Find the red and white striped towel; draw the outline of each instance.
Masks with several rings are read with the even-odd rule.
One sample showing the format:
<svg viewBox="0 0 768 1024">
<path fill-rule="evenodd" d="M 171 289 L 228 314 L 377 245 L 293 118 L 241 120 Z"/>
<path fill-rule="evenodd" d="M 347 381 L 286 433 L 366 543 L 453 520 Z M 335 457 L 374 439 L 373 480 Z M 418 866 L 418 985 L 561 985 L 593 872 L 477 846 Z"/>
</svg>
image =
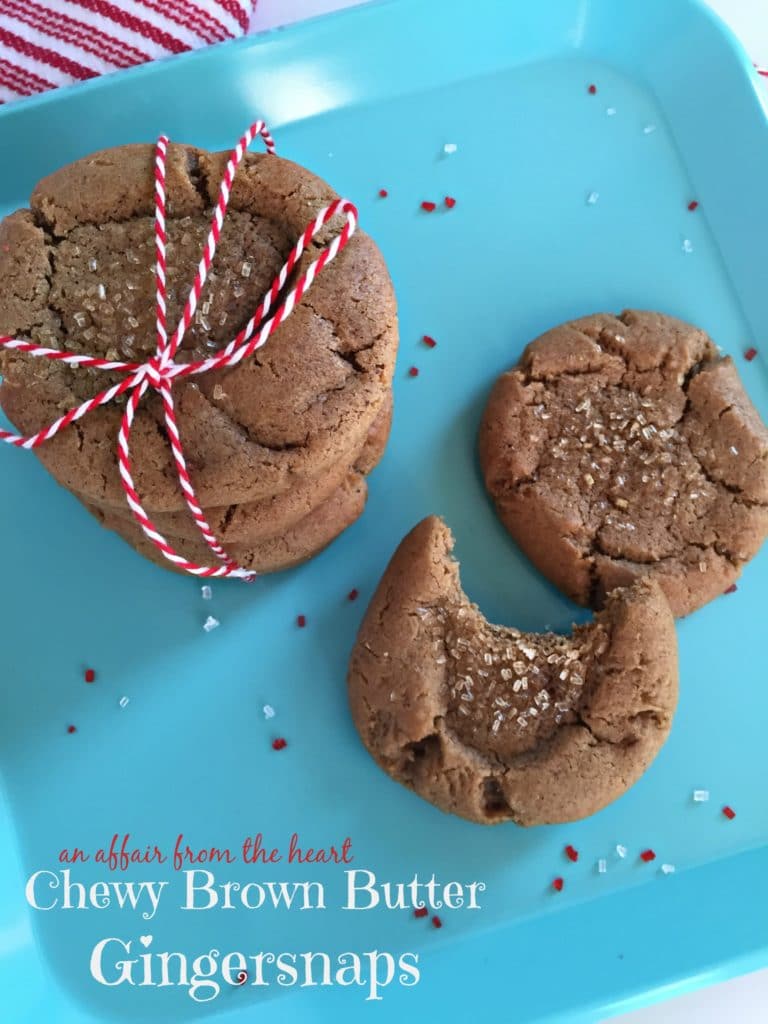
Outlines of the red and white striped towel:
<svg viewBox="0 0 768 1024">
<path fill-rule="evenodd" d="M 105 73 L 246 34 L 255 0 L 0 0 L 0 104 L 63 85 L 92 78 Z"/>
</svg>

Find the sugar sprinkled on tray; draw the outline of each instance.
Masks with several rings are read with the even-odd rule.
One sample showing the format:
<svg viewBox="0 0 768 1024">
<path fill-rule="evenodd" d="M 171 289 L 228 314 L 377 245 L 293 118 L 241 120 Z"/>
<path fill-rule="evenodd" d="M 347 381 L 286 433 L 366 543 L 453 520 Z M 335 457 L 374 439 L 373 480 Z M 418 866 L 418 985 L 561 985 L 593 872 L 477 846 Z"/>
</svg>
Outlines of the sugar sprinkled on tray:
<svg viewBox="0 0 768 1024">
<path fill-rule="evenodd" d="M 657 129 L 655 124 L 649 123 L 644 126 L 643 130 L 643 134 L 648 135 L 654 133 Z"/>
<path fill-rule="evenodd" d="M 207 633 L 211 632 L 220 626 L 220 622 L 214 617 L 209 615 L 205 621 L 202 628 Z"/>
<path fill-rule="evenodd" d="M 201 594 L 203 600 L 212 600 L 212 589 L 210 585 L 204 584 L 201 588 Z"/>
<path fill-rule="evenodd" d="M 118 704 L 121 709 L 125 709 L 128 705 L 130 701 L 130 698 L 126 696 L 123 696 L 119 699 Z"/>
<path fill-rule="evenodd" d="M 596 191 L 590 191 L 586 197 L 586 204 L 592 206 L 596 205 L 599 199 L 599 193 Z"/>
<path fill-rule="evenodd" d="M 599 858 L 597 862 L 597 870 L 599 874 L 603 874 L 607 873 L 607 869 L 608 865 L 607 863 L 607 859 L 603 858 Z"/>
<path fill-rule="evenodd" d="M 456 143 L 449 142 L 444 144 L 443 149 L 444 154 L 449 155 L 457 153 L 458 147 Z"/>
<path fill-rule="evenodd" d="M 710 794 L 709 790 L 703 789 L 696 789 L 693 791 L 692 798 L 694 803 L 699 803 L 708 802 L 710 798 Z"/>
<path fill-rule="evenodd" d="M 626 858 L 628 851 L 626 846 L 619 844 L 617 844 L 615 848 L 616 853 L 618 857 L 622 859 Z"/>
<path fill-rule="evenodd" d="M 667 875 L 673 874 L 676 870 L 674 865 L 669 863 L 663 863 L 660 868 L 662 874 Z"/>
<path fill-rule="evenodd" d="M 608 107 L 607 109 L 606 107 L 606 115 L 609 117 L 615 116 L 617 112 L 616 108 L 612 107 Z"/>
<path fill-rule="evenodd" d="M 268 720 L 274 718 L 276 713 L 274 708 L 270 704 L 265 704 L 262 709 L 265 719 Z"/>
<path fill-rule="evenodd" d="M 690 239 L 686 238 L 682 241 L 681 249 L 685 254 L 689 254 L 693 253 L 694 249 L 693 245 Z"/>
</svg>

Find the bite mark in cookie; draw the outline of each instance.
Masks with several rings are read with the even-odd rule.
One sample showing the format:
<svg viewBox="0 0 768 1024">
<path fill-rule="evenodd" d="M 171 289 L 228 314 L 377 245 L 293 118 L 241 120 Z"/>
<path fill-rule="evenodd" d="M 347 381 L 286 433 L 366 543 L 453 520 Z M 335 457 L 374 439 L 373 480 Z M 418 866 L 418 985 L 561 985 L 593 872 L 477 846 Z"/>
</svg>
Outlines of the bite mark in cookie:
<svg viewBox="0 0 768 1024">
<path fill-rule="evenodd" d="M 417 525 L 394 554 L 362 623 L 350 664 L 348 683 L 353 719 L 366 747 L 388 774 L 442 809 L 484 824 L 510 820 L 526 825 L 573 821 L 595 812 L 625 792 L 645 771 L 668 736 L 677 700 L 677 648 L 673 617 L 662 591 L 654 581 L 646 578 L 613 593 L 591 624 L 575 628 L 571 636 L 526 633 L 489 623 L 462 591 L 457 563 L 450 556 L 453 541 L 447 526 L 433 516 Z"/>
</svg>

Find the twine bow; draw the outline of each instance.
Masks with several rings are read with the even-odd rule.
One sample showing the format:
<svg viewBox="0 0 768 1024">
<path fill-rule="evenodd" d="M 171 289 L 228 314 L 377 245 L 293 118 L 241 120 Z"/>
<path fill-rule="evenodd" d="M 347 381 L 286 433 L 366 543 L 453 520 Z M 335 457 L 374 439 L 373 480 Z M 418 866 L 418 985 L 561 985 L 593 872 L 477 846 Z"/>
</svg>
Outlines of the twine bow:
<svg viewBox="0 0 768 1024">
<path fill-rule="evenodd" d="M 117 440 L 118 467 L 127 504 L 142 531 L 169 562 L 197 577 L 231 577 L 252 581 L 256 574 L 237 565 L 218 542 L 199 504 L 187 467 L 177 423 L 172 390 L 175 380 L 236 366 L 259 349 L 290 314 L 324 268 L 345 247 L 357 227 L 358 214 L 353 203 L 340 198 L 322 210 L 305 229 L 249 321 L 227 346 L 208 359 L 187 363 L 177 363 L 174 358 L 193 319 L 220 238 L 235 173 L 253 139 L 260 134 L 270 155 L 275 153 L 274 143 L 265 122 L 257 121 L 243 134 L 227 162 L 204 251 L 180 321 L 169 338 L 166 327 L 166 160 L 168 137 L 159 137 L 155 155 L 155 258 L 157 352 L 145 363 L 114 361 L 87 355 L 64 352 L 6 336 L 0 336 L 0 347 L 72 365 L 123 374 L 123 380 L 74 408 L 34 435 L 24 437 L 0 428 L 0 440 L 21 448 L 34 449 L 96 408 L 128 392 Z M 130 450 L 131 429 L 139 403 L 150 388 L 161 396 L 167 435 L 184 499 L 204 540 L 222 565 L 199 566 L 180 555 L 156 527 L 142 505 L 133 480 Z M 268 319 L 270 309 L 277 302 L 289 276 L 313 238 L 337 213 L 347 216 L 345 225 L 307 269 Z"/>
</svg>

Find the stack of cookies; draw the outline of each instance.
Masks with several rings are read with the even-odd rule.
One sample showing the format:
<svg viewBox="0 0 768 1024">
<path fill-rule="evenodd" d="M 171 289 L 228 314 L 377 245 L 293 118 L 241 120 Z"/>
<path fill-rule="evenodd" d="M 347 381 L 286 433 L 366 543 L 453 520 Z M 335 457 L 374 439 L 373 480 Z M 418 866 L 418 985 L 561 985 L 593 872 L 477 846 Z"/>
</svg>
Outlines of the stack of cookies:
<svg viewBox="0 0 768 1024">
<path fill-rule="evenodd" d="M 244 567 L 267 573 L 298 563 L 320 551 L 361 514 L 366 500 L 366 476 L 384 455 L 392 409 L 391 384 L 398 339 L 395 299 L 386 266 L 373 240 L 359 231 L 263 348 L 235 368 L 180 381 L 173 387 L 179 427 L 190 473 L 208 521 L 231 556 Z M 96 153 L 56 172 L 36 186 L 29 208 L 12 214 L 0 226 L 0 332 L 53 348 L 143 363 L 155 352 L 153 146 L 131 145 Z M 180 362 L 202 359 L 223 348 L 247 322 L 309 221 L 337 197 L 330 187 L 305 169 L 276 156 L 248 154 L 238 171 L 220 243 L 193 323 L 176 358 Z M 116 440 L 123 409 L 119 400 L 92 412 L 35 451 L 49 471 L 103 523 L 148 557 L 170 568 L 135 523 L 125 503 L 116 463 Z M 171 144 L 167 159 L 168 323 L 178 323 L 204 244 L 227 155 Z M 149 516 L 183 556 L 206 565 L 212 558 L 186 508 L 171 457 L 159 397 L 150 392 L 139 407 L 130 440 L 135 483 Z M 18 431 L 31 435 L 113 381 L 108 374 L 5 351 L 0 403 Z M 333 220 L 295 270 L 287 288 L 341 226 Z"/>
</svg>

